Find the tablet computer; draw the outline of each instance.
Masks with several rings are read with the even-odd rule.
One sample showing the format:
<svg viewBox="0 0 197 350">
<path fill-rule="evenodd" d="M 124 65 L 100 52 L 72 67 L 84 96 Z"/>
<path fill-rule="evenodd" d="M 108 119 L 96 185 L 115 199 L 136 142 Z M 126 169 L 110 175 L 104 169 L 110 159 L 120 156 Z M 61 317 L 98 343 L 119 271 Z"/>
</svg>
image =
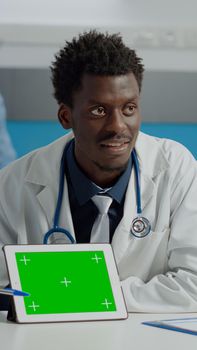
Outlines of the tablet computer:
<svg viewBox="0 0 197 350">
<path fill-rule="evenodd" d="M 121 288 L 117 269 L 112 249 L 110 244 L 62 244 L 60 245 L 7 245 L 3 248 L 6 260 L 11 286 L 12 288 L 24 291 L 30 294 L 28 297 L 13 297 L 16 314 L 16 321 L 20 323 L 45 322 L 72 321 L 126 319 L 127 317 L 127 312 Z"/>
</svg>

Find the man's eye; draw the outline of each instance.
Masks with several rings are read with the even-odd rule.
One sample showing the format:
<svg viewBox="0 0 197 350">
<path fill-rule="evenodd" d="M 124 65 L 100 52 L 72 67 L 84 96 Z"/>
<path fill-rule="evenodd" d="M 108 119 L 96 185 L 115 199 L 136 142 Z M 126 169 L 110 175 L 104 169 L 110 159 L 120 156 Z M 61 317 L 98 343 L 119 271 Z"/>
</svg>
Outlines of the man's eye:
<svg viewBox="0 0 197 350">
<path fill-rule="evenodd" d="M 124 113 L 127 115 L 132 115 L 135 111 L 136 107 L 133 105 L 127 105 L 124 109 Z"/>
<path fill-rule="evenodd" d="M 92 108 L 91 112 L 93 115 L 98 116 L 104 116 L 105 115 L 105 111 L 103 107 L 98 107 L 93 109 Z"/>
</svg>

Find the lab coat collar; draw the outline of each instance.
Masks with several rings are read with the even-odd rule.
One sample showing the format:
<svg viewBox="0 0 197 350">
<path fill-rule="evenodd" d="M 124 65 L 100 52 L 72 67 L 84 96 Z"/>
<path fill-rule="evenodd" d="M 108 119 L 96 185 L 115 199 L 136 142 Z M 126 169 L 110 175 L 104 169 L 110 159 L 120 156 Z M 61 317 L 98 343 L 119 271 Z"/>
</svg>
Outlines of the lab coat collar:
<svg viewBox="0 0 197 350">
<path fill-rule="evenodd" d="M 40 149 L 38 153 L 34 157 L 34 152 L 32 152 L 33 159 L 30 166 L 25 179 L 26 181 L 35 184 L 45 186 L 50 185 L 55 182 L 55 183 L 59 183 L 59 176 L 60 164 L 64 148 L 67 143 L 74 137 L 72 131 L 66 135 L 60 138 L 49 145 Z M 50 163 L 50 171 L 46 171 L 49 167 Z"/>
<path fill-rule="evenodd" d="M 156 138 L 144 134 L 140 132 L 138 136 L 135 148 L 136 150 L 139 163 L 140 174 L 141 188 L 141 197 L 142 211 L 148 203 L 153 194 L 155 186 L 155 177 L 165 170 L 169 167 L 169 163 L 159 143 Z M 135 184 L 134 186 L 131 188 L 135 188 Z M 135 179 L 132 180 L 135 182 Z"/>
<path fill-rule="evenodd" d="M 169 167 L 169 163 L 158 140 L 156 138 L 146 134 L 140 132 L 137 139 L 135 147 L 137 154 L 139 162 L 140 172 L 141 170 L 142 175 L 146 176 L 151 179 L 152 179 L 156 176 L 163 171 L 164 171 Z"/>
</svg>

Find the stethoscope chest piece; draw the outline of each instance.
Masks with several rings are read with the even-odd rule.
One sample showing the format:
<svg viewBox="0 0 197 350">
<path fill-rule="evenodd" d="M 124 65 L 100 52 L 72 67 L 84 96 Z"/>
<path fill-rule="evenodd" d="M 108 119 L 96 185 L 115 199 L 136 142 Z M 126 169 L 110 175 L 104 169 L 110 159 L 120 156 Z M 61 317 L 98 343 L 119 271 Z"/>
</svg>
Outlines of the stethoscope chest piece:
<svg viewBox="0 0 197 350">
<path fill-rule="evenodd" d="M 140 216 L 137 217 L 133 219 L 130 231 L 132 235 L 138 238 L 142 238 L 148 235 L 151 229 L 151 227 L 150 223 L 148 219 Z"/>
</svg>

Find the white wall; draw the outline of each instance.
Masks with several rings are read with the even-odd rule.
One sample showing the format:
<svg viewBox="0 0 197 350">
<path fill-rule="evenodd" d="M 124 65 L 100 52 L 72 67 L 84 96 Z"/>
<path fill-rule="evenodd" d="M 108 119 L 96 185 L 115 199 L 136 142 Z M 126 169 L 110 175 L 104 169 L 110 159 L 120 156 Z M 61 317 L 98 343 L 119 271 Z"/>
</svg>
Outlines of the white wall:
<svg viewBox="0 0 197 350">
<path fill-rule="evenodd" d="M 0 0 L 0 22 L 5 23 L 45 24 L 63 24 L 67 23 L 76 24 L 118 24 L 123 23 L 136 25 L 165 25 L 196 25 L 197 4 L 196 0 L 121 0 L 34 0 Z"/>
<path fill-rule="evenodd" d="M 126 43 L 135 48 L 143 59 L 147 70 L 197 71 L 197 0 L 191 0 L 87 0 L 0 0 L 0 67 L 37 68 L 44 68 L 48 67 L 55 53 L 64 42 L 80 32 L 95 27 L 102 31 L 121 32 Z"/>
</svg>

